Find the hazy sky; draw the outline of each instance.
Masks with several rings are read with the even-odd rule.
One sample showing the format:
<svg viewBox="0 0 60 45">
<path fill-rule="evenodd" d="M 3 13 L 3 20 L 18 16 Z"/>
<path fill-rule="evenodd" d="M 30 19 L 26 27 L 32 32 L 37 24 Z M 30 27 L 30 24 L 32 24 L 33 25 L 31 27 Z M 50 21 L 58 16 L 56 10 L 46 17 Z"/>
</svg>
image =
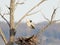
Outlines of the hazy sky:
<svg viewBox="0 0 60 45">
<path fill-rule="evenodd" d="M 39 0 L 16 0 L 17 3 L 17 1 L 20 2 L 24 2 L 24 4 L 22 5 L 17 5 L 15 10 L 15 14 L 13 15 L 15 15 L 14 19 L 15 17 L 15 22 L 16 22 L 28 11 L 35 5 L 39 2 L 41 1 Z M 40 11 L 41 10 L 44 14 L 46 17 L 50 19 L 50 17 L 52 13 L 54 8 L 60 7 L 59 3 L 60 1 L 60 0 L 48 0 L 43 3 L 38 7 L 31 12 L 29 13 L 37 12 L 35 11 Z M 34 23 L 38 23 L 46 20 L 44 19 L 41 12 L 39 12 L 35 14 L 34 15 L 28 16 L 25 18 L 24 19 L 22 22 L 26 22 L 26 19 L 30 19 L 33 20 Z M 10 11 L 5 7 L 8 6 L 9 6 L 10 2 L 10 0 L 0 0 L 0 8 L 2 9 L 0 9 L 2 13 L 4 13 L 8 11 Z M 60 19 L 59 17 L 60 17 L 59 13 L 60 14 L 59 10 L 60 12 L 60 8 L 58 8 L 56 12 L 55 20 L 56 19 Z M 7 19 L 9 22 L 9 16 L 5 16 Z M 0 16 L 0 20 L 3 21 L 3 20 Z"/>
</svg>

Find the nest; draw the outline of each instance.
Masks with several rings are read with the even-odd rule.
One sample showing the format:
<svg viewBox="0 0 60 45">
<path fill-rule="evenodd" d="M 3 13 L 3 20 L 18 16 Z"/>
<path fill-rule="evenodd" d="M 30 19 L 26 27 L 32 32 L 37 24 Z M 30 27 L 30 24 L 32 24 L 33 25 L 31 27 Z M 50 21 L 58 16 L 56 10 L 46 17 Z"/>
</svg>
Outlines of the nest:
<svg viewBox="0 0 60 45">
<path fill-rule="evenodd" d="M 36 41 L 37 43 L 37 37 L 33 35 L 34 36 L 28 37 L 30 38 L 26 38 L 20 37 L 22 38 L 17 38 L 17 40 L 15 42 L 16 44 L 21 45 L 37 45 Z"/>
</svg>

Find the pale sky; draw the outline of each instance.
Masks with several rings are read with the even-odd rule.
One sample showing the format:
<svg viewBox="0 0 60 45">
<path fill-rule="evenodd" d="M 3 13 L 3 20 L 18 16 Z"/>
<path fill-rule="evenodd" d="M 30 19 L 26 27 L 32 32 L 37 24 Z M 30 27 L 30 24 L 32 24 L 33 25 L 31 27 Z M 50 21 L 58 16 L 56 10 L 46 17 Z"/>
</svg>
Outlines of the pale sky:
<svg viewBox="0 0 60 45">
<path fill-rule="evenodd" d="M 15 17 L 15 22 L 16 22 L 28 11 L 35 5 L 39 2 L 41 1 L 39 0 L 18 0 L 20 1 L 16 0 L 16 3 L 18 1 L 19 2 L 23 2 L 25 3 L 21 5 L 17 5 L 16 7 L 14 17 L 15 15 L 14 19 Z M 60 4 L 60 0 L 48 0 L 43 3 L 38 7 L 31 12 L 29 13 L 31 13 L 41 10 L 44 14 L 46 17 L 50 19 L 50 17 L 52 13 L 54 8 L 60 7 L 59 2 Z M 26 19 L 30 19 L 35 23 L 37 23 L 45 21 L 45 19 L 43 17 L 41 12 L 39 12 L 33 15 L 29 16 L 28 16 L 25 18 L 24 19 L 22 22 L 26 22 Z M 10 0 L 0 0 L 0 7 L 1 9 L 0 10 L 3 10 L 0 12 L 4 13 L 8 11 L 10 11 L 5 7 L 6 5 L 9 6 L 10 2 Z M 60 8 L 58 8 L 56 12 L 55 20 L 56 19 L 60 19 L 59 17 L 60 17 L 59 13 L 60 14 L 59 10 L 60 12 Z M 9 16 L 5 16 L 7 19 L 9 22 Z M 1 18 L 0 16 L 0 21 L 5 21 Z"/>
</svg>

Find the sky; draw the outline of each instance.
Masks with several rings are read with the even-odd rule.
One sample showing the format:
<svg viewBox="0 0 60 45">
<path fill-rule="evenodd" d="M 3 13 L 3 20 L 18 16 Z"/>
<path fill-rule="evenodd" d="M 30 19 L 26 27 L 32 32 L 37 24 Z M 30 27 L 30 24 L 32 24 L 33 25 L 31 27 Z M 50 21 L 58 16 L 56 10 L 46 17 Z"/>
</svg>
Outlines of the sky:
<svg viewBox="0 0 60 45">
<path fill-rule="evenodd" d="M 55 15 L 54 21 L 55 19 L 57 20 L 57 19 L 60 19 L 59 17 L 60 17 L 59 13 L 60 14 L 59 10 L 60 11 L 60 5 L 59 5 L 60 0 L 47 0 L 41 4 L 41 5 L 34 9 L 33 11 L 31 11 L 30 13 L 34 13 L 34 12 L 39 11 L 39 12 L 33 15 L 30 16 L 28 16 L 23 19 L 22 22 L 26 22 L 26 19 L 29 19 L 32 20 L 34 23 L 39 23 L 44 21 L 47 21 L 43 18 L 43 14 L 44 14 L 44 16 L 46 16 L 50 20 L 50 17 L 51 17 L 52 13 L 55 8 L 58 8 L 56 12 L 56 15 Z M 31 9 L 32 7 L 34 7 L 37 3 L 40 2 L 40 0 L 16 0 L 16 2 L 24 2 L 24 4 L 21 5 L 18 5 L 15 8 L 14 18 L 15 20 L 13 21 L 18 22 L 20 18 L 21 19 L 22 16 Z M 0 0 L 0 11 L 1 13 L 6 13 L 9 12 L 8 8 L 6 6 L 8 6 L 9 7 L 10 4 L 10 0 L 5 0 L 3 1 L 3 0 Z M 9 15 L 5 16 L 6 19 L 9 21 Z M 0 21 L 5 21 L 0 17 Z M 42 14 L 42 13 L 44 13 Z"/>
</svg>

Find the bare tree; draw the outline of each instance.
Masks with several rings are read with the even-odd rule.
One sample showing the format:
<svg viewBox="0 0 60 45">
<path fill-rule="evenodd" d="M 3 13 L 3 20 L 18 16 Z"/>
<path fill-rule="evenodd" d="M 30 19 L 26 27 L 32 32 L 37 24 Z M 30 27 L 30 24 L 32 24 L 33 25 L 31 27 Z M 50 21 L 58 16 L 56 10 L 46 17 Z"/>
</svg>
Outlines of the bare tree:
<svg viewBox="0 0 60 45">
<path fill-rule="evenodd" d="M 5 45 L 14 45 L 14 43 L 15 41 L 18 45 L 22 44 L 20 45 L 36 45 L 37 40 L 36 42 L 37 38 L 37 36 L 38 34 L 44 32 L 47 27 L 53 23 L 57 21 L 55 20 L 54 22 L 53 18 L 54 20 L 54 15 L 56 10 L 55 8 L 51 17 L 51 20 L 50 20 L 44 16 L 45 19 L 50 21 L 47 22 L 49 22 L 48 25 L 47 25 L 43 28 L 42 28 L 40 32 L 39 31 L 37 35 L 35 35 L 34 35 L 28 38 L 25 38 L 21 37 L 23 38 L 18 38 L 16 42 L 15 39 L 16 30 L 20 23 L 26 16 L 31 16 L 29 15 L 35 14 L 41 11 L 37 11 L 33 13 L 29 14 L 31 11 L 32 11 L 41 4 L 45 1 L 47 0 L 43 0 L 41 1 L 32 8 L 25 14 L 21 17 L 21 18 L 17 23 L 15 26 L 14 20 L 14 16 L 15 6 L 18 4 L 24 4 L 24 2 L 20 3 L 16 2 L 18 3 L 15 3 L 15 0 L 10 0 L 10 7 L 8 7 L 8 8 L 10 12 L 9 14 L 10 18 L 10 22 L 8 22 L 6 18 L 4 16 L 5 14 L 1 14 L 0 12 L 0 15 L 7 23 L 10 29 L 9 28 L 10 33 L 9 31 L 10 35 L 9 41 L 7 41 L 5 36 L 1 29 L 0 28 L 0 32 L 1 36 L 5 43 Z M 6 15 L 7 15 L 8 14 L 6 14 Z"/>
</svg>

